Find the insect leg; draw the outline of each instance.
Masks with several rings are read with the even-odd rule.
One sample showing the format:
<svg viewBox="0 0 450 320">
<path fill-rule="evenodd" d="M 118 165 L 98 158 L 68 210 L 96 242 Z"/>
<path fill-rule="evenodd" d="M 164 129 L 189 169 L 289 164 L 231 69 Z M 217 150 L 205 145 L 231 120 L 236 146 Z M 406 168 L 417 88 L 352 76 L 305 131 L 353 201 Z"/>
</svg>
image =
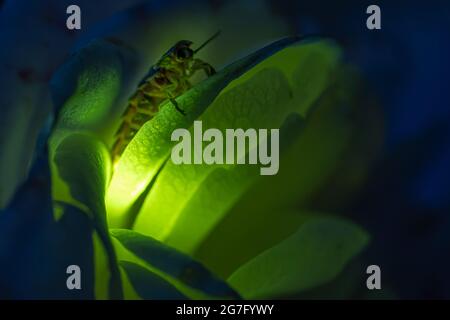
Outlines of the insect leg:
<svg viewBox="0 0 450 320">
<path fill-rule="evenodd" d="M 170 85 L 166 86 L 164 91 L 166 95 L 178 112 L 179 112 L 183 115 L 186 115 L 185 111 L 181 108 L 180 107 L 175 99 L 179 94 L 178 92 L 179 87 L 182 83 L 176 77 L 168 76 L 168 78 Z"/>
<path fill-rule="evenodd" d="M 186 112 L 180 108 L 176 100 L 174 100 L 176 99 L 172 97 L 170 98 L 169 98 L 171 102 L 175 107 L 177 111 L 181 113 L 181 114 L 185 116 L 186 114 Z"/>
<path fill-rule="evenodd" d="M 194 59 L 194 62 L 192 66 L 193 73 L 198 70 L 203 70 L 208 77 L 213 75 L 217 72 L 215 70 L 210 64 L 199 59 Z"/>
</svg>

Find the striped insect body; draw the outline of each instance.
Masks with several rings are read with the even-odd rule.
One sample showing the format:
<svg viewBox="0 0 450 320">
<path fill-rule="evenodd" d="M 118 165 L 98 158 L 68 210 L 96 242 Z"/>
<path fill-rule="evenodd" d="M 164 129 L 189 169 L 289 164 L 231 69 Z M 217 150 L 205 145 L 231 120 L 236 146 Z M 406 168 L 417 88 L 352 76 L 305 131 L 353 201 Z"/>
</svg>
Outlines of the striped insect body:
<svg viewBox="0 0 450 320">
<path fill-rule="evenodd" d="M 157 114 L 165 101 L 170 100 L 175 108 L 184 115 L 184 111 L 178 105 L 175 99 L 192 87 L 190 79 L 197 71 L 203 70 L 208 77 L 212 75 L 216 72 L 211 65 L 201 60 L 194 57 L 196 53 L 212 40 L 218 36 L 219 31 L 195 50 L 191 49 L 192 41 L 184 40 L 178 42 L 166 52 L 144 78 L 139 85 L 135 93 L 129 98 L 127 107 L 122 116 L 122 120 L 119 128 L 116 133 L 115 142 L 111 150 L 111 157 L 115 165 L 129 143 L 143 125 Z"/>
</svg>

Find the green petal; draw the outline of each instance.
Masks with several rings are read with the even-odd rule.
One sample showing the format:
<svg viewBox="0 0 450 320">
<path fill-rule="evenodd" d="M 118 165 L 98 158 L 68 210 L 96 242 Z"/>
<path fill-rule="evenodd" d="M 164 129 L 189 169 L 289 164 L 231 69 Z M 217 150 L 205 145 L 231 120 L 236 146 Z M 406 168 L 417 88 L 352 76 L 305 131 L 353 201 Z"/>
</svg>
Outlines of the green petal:
<svg viewBox="0 0 450 320">
<path fill-rule="evenodd" d="M 135 263 L 127 261 L 120 261 L 120 266 L 124 269 L 127 276 L 134 289 L 141 299 L 175 300 L 186 299 L 186 297 L 167 281 L 153 273 L 147 269 Z"/>
<path fill-rule="evenodd" d="M 368 236 L 365 231 L 350 222 L 330 218 L 311 219 L 300 227 L 298 231 L 288 238 L 275 246 L 263 252 L 237 270 L 229 277 L 228 281 L 244 298 L 251 299 L 277 298 L 297 293 L 325 283 L 331 280 L 340 273 L 349 260 L 363 249 L 368 241 Z"/>
<path fill-rule="evenodd" d="M 146 188 L 166 160 L 174 143 L 171 140 L 171 135 L 174 130 L 180 128 L 189 128 L 192 124 L 206 109 L 223 89 L 232 81 L 269 56 L 286 47 L 300 41 L 295 37 L 283 39 L 273 43 L 228 66 L 213 76 L 195 86 L 177 99 L 178 105 L 188 114 L 185 116 L 181 115 L 170 102 L 166 103 L 155 117 L 142 127 L 128 146 L 117 165 L 107 195 L 108 216 L 113 226 L 127 226 L 130 220 L 126 213 Z"/>
<path fill-rule="evenodd" d="M 145 267 L 170 283 L 172 283 L 183 292 L 190 296 L 194 289 L 194 297 L 202 296 L 203 297 L 228 298 L 239 298 L 236 292 L 229 287 L 226 283 L 212 274 L 198 262 L 172 248 L 168 247 L 156 240 L 133 231 L 124 229 L 113 229 L 111 232 L 112 236 L 117 239 L 127 252 L 122 251 L 118 245 L 118 255 L 122 255 L 121 259 L 135 262 Z M 135 287 L 136 291 L 140 290 Z M 134 279 L 131 279 L 132 284 Z"/>
<path fill-rule="evenodd" d="M 54 160 L 58 169 L 60 176 L 67 184 L 72 196 L 90 216 L 95 226 L 97 232 L 108 255 L 109 268 L 111 273 L 110 286 L 110 294 L 111 298 L 121 298 L 121 287 L 120 274 L 117 264 L 115 252 L 110 239 L 106 219 L 106 213 L 104 201 L 104 197 L 110 163 L 109 155 L 104 145 L 93 136 L 85 134 L 72 134 L 65 138 L 59 145 L 55 153 Z"/>
<path fill-rule="evenodd" d="M 259 166 L 249 165 L 175 165 L 169 160 L 158 176 L 138 216 L 134 226 L 135 230 L 149 235 L 191 255 L 253 184 L 273 180 L 282 173 L 284 177 L 293 177 L 292 171 L 283 162 L 280 167 L 280 172 L 274 177 L 260 177 Z M 314 43 L 297 45 L 286 48 L 263 62 L 240 78 L 232 82 L 216 99 L 200 118 L 203 122 L 203 129 L 216 128 L 223 131 L 227 128 L 280 128 L 288 115 L 293 112 L 306 115 L 330 83 L 330 78 L 339 61 L 339 50 L 333 45 L 327 42 Z M 280 142 L 299 137 L 289 132 L 281 133 Z M 274 200 L 274 196 L 266 195 L 262 199 L 257 195 L 258 201 L 280 203 Z M 308 89 L 301 89 L 301 94 L 296 93 L 305 81 L 299 74 L 309 80 Z M 247 228 L 247 223 L 252 223 L 251 219 L 246 219 L 246 223 L 234 226 L 240 230 Z M 260 214 L 260 210 L 254 210 L 254 215 Z M 297 159 L 293 159 L 297 165 L 301 162 Z M 277 191 L 286 189 L 278 186 Z M 224 244 L 228 239 L 220 239 Z M 296 192 L 297 188 L 287 191 Z M 253 198 L 249 200 L 255 202 Z"/>
<path fill-rule="evenodd" d="M 237 267 L 257 254 L 293 233 L 303 220 L 304 209 L 298 213 L 298 209 L 311 208 L 310 202 L 337 169 L 342 158 L 351 147 L 351 137 L 356 133 L 352 110 L 358 108 L 344 95 L 341 83 L 336 83 L 317 100 L 304 122 L 304 128 L 289 147 L 280 154 L 280 169 L 277 175 L 257 177 L 253 184 L 232 204 L 218 224 L 211 230 L 195 250 L 194 256 L 212 270 L 222 277 L 228 277 Z M 222 192 L 222 199 L 236 190 L 230 189 Z M 187 234 L 189 229 L 177 229 Z M 177 247 L 179 243 L 167 242 L 171 245 Z M 275 231 L 273 226 L 279 226 Z M 178 235 L 174 233 L 172 239 Z M 315 212 L 309 213 L 314 216 Z"/>
</svg>

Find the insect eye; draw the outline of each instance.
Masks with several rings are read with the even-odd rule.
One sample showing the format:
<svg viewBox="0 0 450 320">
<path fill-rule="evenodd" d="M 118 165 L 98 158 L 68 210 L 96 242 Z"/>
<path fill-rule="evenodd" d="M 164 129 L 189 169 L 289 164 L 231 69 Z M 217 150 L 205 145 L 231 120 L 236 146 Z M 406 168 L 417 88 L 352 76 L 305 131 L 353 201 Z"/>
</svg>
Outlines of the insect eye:
<svg viewBox="0 0 450 320">
<path fill-rule="evenodd" d="M 191 57 L 193 55 L 193 51 L 189 48 L 188 48 L 184 47 L 186 48 L 181 48 L 178 50 L 177 51 L 177 57 L 181 59 L 185 59 Z"/>
</svg>

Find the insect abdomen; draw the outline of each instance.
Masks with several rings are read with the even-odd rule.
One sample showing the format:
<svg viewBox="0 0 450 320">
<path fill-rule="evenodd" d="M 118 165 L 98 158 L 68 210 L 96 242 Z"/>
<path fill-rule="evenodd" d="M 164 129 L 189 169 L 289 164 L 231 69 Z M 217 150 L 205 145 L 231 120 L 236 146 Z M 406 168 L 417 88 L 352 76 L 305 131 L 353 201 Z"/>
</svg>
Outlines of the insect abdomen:
<svg viewBox="0 0 450 320">
<path fill-rule="evenodd" d="M 149 96 L 147 92 L 152 92 L 150 84 L 138 89 L 138 91 L 129 99 L 127 108 L 122 116 L 122 123 L 116 133 L 116 139 L 111 152 L 113 163 L 116 163 L 124 151 L 125 149 L 136 133 L 147 121 L 151 120 L 158 111 L 159 104 L 161 103 L 162 99 Z"/>
<path fill-rule="evenodd" d="M 191 87 L 190 82 L 186 79 L 182 73 L 176 73 L 164 71 L 160 71 L 159 73 L 152 76 L 149 80 L 139 87 L 137 91 L 129 100 L 127 108 L 122 116 L 123 120 L 119 129 L 116 133 L 116 140 L 111 153 L 114 165 L 122 154 L 129 143 L 137 132 L 145 123 L 153 118 L 157 113 L 161 104 L 170 97 L 174 99 Z"/>
</svg>

